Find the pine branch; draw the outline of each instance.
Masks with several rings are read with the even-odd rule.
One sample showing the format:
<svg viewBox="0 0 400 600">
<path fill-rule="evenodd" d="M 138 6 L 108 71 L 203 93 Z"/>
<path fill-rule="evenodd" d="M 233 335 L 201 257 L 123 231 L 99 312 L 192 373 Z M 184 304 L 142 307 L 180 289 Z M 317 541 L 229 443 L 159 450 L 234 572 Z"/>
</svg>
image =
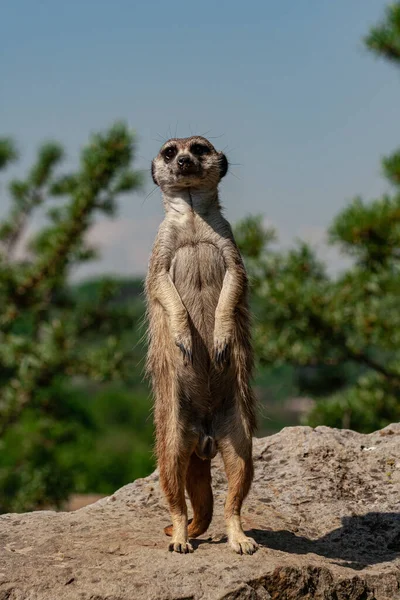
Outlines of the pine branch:
<svg viewBox="0 0 400 600">
<path fill-rule="evenodd" d="M 384 158 L 382 162 L 385 175 L 395 186 L 400 186 L 400 151 L 397 151 L 390 156 L 386 158 Z"/>
<path fill-rule="evenodd" d="M 346 357 L 349 359 L 364 365 L 384 376 L 387 379 L 397 386 L 400 386 L 400 374 L 385 367 L 360 350 L 353 349 L 349 343 L 347 337 L 343 331 L 336 331 L 334 327 L 327 322 L 321 315 L 315 312 L 311 312 L 315 321 L 317 330 L 320 336 L 328 339 L 333 346 L 336 346 L 339 351 L 344 351 Z"/>
<path fill-rule="evenodd" d="M 49 142 L 39 147 L 38 157 L 26 180 L 15 180 L 10 183 L 9 190 L 13 201 L 13 205 L 9 219 L 4 222 L 0 228 L 0 238 L 2 245 L 2 250 L 3 256 L 6 261 L 10 261 L 16 246 L 19 241 L 34 210 L 42 204 L 43 204 L 46 193 L 46 188 L 57 164 L 63 159 L 63 150 L 57 143 Z"/>
<path fill-rule="evenodd" d="M 376 27 L 372 28 L 364 40 L 367 47 L 377 54 L 382 56 L 395 63 L 400 65 L 400 2 L 396 2 L 387 7 L 384 21 Z"/>
<path fill-rule="evenodd" d="M 0 138 L 0 170 L 5 168 L 9 164 L 15 161 L 18 157 L 18 153 L 15 144 L 12 139 L 8 138 Z"/>
<path fill-rule="evenodd" d="M 66 271 L 71 262 L 71 255 L 82 246 L 84 234 L 91 225 L 94 211 L 101 208 L 101 200 L 105 192 L 108 200 L 107 207 L 109 211 L 114 207 L 116 194 L 138 186 L 138 181 L 129 170 L 129 164 L 133 155 L 133 143 L 132 136 L 123 125 L 117 124 L 104 135 L 93 136 L 91 143 L 82 153 L 81 162 L 81 170 L 79 174 L 65 178 L 63 184 L 59 184 L 57 190 L 60 194 L 67 192 L 72 195 L 72 199 L 61 219 L 42 233 L 41 239 L 46 241 L 46 246 L 41 248 L 41 254 L 36 262 L 16 287 L 13 300 L 17 306 L 26 306 L 35 302 L 37 294 L 45 287 L 47 292 L 51 292 L 55 287 L 59 279 L 65 277 Z"/>
</svg>

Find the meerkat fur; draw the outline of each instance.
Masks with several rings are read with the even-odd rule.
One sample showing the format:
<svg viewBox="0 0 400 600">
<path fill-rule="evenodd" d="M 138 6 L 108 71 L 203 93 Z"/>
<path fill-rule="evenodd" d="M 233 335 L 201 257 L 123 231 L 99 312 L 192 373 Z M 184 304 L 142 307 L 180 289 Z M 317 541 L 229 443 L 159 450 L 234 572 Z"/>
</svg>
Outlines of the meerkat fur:
<svg viewBox="0 0 400 600">
<path fill-rule="evenodd" d="M 148 341 L 147 371 L 152 381 L 156 438 L 156 450 L 161 485 L 168 502 L 172 523 L 164 532 L 172 538 L 168 549 L 181 553 L 193 552 L 189 540 L 204 533 L 212 520 L 213 500 L 211 484 L 211 459 L 220 451 L 227 476 L 228 486 L 225 513 L 228 541 L 233 550 L 241 554 L 253 554 L 257 548 L 255 541 L 244 534 L 239 513 L 253 479 L 252 438 L 255 428 L 255 405 L 250 383 L 253 364 L 248 303 L 248 284 L 245 269 L 229 223 L 222 215 L 217 186 L 228 170 L 228 162 L 223 152 L 217 152 L 211 143 L 203 137 L 195 137 L 167 140 L 152 163 L 153 180 L 162 190 L 165 217 L 159 228 L 150 259 L 145 288 L 147 301 Z M 188 523 L 185 488 L 190 499 L 194 518 Z"/>
</svg>

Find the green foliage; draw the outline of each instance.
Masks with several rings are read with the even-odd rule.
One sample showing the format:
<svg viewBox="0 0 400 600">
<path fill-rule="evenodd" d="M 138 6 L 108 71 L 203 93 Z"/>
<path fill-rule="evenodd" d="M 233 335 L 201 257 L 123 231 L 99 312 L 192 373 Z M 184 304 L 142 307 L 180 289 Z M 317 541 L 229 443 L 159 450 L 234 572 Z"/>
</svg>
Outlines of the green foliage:
<svg viewBox="0 0 400 600">
<path fill-rule="evenodd" d="M 336 217 L 329 231 L 329 241 L 352 259 L 352 266 L 335 278 L 330 276 L 308 245 L 300 243 L 292 250 L 281 252 L 272 249 L 273 232 L 263 229 L 261 219 L 252 217 L 244 221 L 237 230 L 237 237 L 248 266 L 256 311 L 255 338 L 260 363 L 272 367 L 283 364 L 294 366 L 298 391 L 309 393 L 318 400 L 308 420 L 311 425 L 325 424 L 340 427 L 350 427 L 363 431 L 371 431 L 400 419 L 400 193 L 396 192 L 368 203 L 358 197 Z M 373 51 L 400 64 L 400 2 L 388 7 L 385 22 L 372 30 L 365 42 Z M 400 150 L 383 160 L 383 170 L 393 185 L 400 185 Z"/>
<path fill-rule="evenodd" d="M 88 411 L 94 430 L 87 429 L 85 435 L 79 437 L 71 452 L 79 461 L 79 474 L 76 480 L 75 491 L 84 493 L 89 491 L 95 493 L 111 493 L 123 484 L 148 474 L 154 467 L 154 461 L 152 444 L 153 434 L 152 416 L 149 410 L 149 398 L 147 389 L 137 385 L 132 388 L 122 384 L 108 384 L 100 386 L 98 390 L 83 388 L 74 390 L 76 400 L 82 408 Z M 88 390 L 90 393 L 88 402 Z"/>
<path fill-rule="evenodd" d="M 63 507 L 71 492 L 110 494 L 123 484 L 148 474 L 155 467 L 152 449 L 153 430 L 147 389 L 139 385 L 117 383 L 97 384 L 82 383 L 73 385 L 64 382 L 41 392 L 41 412 L 34 407 L 27 407 L 14 427 L 8 429 L 0 444 L 0 512 L 31 510 L 48 506 Z M 57 400 L 57 413 L 47 414 L 43 407 Z"/>
<path fill-rule="evenodd" d="M 397 151 L 390 156 L 383 159 L 382 164 L 383 162 L 383 167 L 384 173 L 389 180 L 395 185 L 400 185 L 400 151 Z"/>
<path fill-rule="evenodd" d="M 386 196 L 378 200 L 365 204 L 360 198 L 356 198 L 335 220 L 329 232 L 331 241 L 339 244 L 342 250 L 355 258 L 361 267 L 379 270 L 381 266 L 399 258 L 400 236 L 400 194 L 392 197 Z M 398 175 L 400 179 L 400 164 L 399 164 Z M 387 164 L 392 159 L 386 159 Z"/>
<path fill-rule="evenodd" d="M 116 302 L 121 289 L 116 281 L 104 280 L 86 295 L 67 285 L 67 278 L 72 267 L 93 258 L 95 252 L 86 245 L 86 234 L 98 213 L 113 214 L 118 195 L 136 189 L 140 182 L 140 176 L 130 168 L 135 152 L 134 137 L 123 124 L 116 124 L 103 134 L 94 135 L 81 154 L 80 167 L 75 173 L 59 175 L 58 170 L 63 158 L 63 150 L 57 143 L 49 142 L 39 148 L 37 159 L 26 178 L 11 181 L 9 190 L 12 203 L 9 217 L 0 225 L 0 301 L 3 307 L 0 318 L 0 511 L 26 509 L 48 504 L 59 505 L 82 480 L 82 457 L 75 450 L 78 440 L 91 439 L 89 431 L 96 431 L 98 424 L 87 403 L 76 403 L 77 382 L 132 381 L 131 371 L 138 358 L 135 348 L 137 334 L 131 336 L 129 346 L 126 337 L 126 331 L 136 331 L 143 315 L 143 307 Z M 47 224 L 30 240 L 28 258 L 23 261 L 15 261 L 15 250 L 34 210 L 46 204 L 53 197 L 57 197 L 59 204 L 49 210 Z M 11 140 L 5 139 L 0 142 L 0 166 L 4 167 L 17 156 Z M 138 449 L 144 443 L 138 431 Z M 127 472 L 135 473 L 131 459 Z M 109 465 L 114 456 L 109 448 Z"/>
<path fill-rule="evenodd" d="M 379 25 L 372 28 L 365 40 L 366 46 L 377 54 L 386 58 L 396 63 L 400 63 L 400 2 L 395 2 L 387 7 L 384 21 Z"/>
<path fill-rule="evenodd" d="M 308 424 L 312 426 L 327 424 L 333 427 L 352 429 L 367 433 L 385 427 L 391 423 L 400 421 L 400 413 L 399 390 L 395 387 L 384 377 L 374 372 L 360 377 L 354 386 L 350 386 L 342 391 L 327 398 L 318 400 L 314 409 L 308 419 Z"/>
<path fill-rule="evenodd" d="M 18 153 L 15 145 L 13 141 L 9 138 L 0 138 L 0 169 L 4 168 L 8 164 L 14 161 L 18 158 Z"/>
<path fill-rule="evenodd" d="M 329 277 L 323 265 L 319 263 L 312 249 L 303 243 L 286 252 L 274 251 L 267 243 L 256 255 L 247 251 L 249 240 L 254 238 L 254 218 L 250 220 L 250 238 L 246 239 L 246 221 L 242 222 L 237 238 L 247 263 L 254 300 L 256 350 L 261 365 L 270 367 L 289 363 L 297 370 L 296 382 L 301 393 L 308 393 L 320 399 L 309 422 L 313 424 L 327 424 L 335 426 L 345 423 L 356 429 L 369 431 L 398 418 L 400 393 L 400 314 L 399 310 L 400 278 L 396 241 L 397 223 L 395 218 L 387 219 L 384 224 L 387 229 L 386 239 L 381 235 L 383 207 L 377 202 L 367 206 L 357 202 L 338 216 L 332 228 L 338 241 L 349 254 L 358 258 L 346 272 L 335 278 Z M 361 229 L 367 223 L 373 235 L 354 239 L 350 236 L 355 224 Z M 377 376 L 368 387 L 360 383 L 371 372 Z M 262 225 L 259 221 L 260 237 L 262 236 Z"/>
<path fill-rule="evenodd" d="M 27 406 L 14 426 L 7 429 L 0 442 L 0 512 L 32 510 L 47 506 L 55 506 L 60 507 L 75 485 L 79 463 L 73 450 L 77 440 L 89 430 L 91 423 L 84 407 L 79 406 L 73 392 L 54 380 L 52 386 L 38 390 L 35 404 Z"/>
</svg>

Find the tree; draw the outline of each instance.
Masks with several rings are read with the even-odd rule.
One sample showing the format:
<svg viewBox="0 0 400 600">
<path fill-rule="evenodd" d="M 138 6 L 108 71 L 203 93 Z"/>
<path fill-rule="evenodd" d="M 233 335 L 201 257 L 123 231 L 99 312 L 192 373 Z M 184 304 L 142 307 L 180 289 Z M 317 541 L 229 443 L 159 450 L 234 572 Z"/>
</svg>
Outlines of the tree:
<svg viewBox="0 0 400 600">
<path fill-rule="evenodd" d="M 307 422 L 312 425 L 323 424 L 340 427 L 349 427 L 362 431 L 372 431 L 400 418 L 400 150 L 382 161 L 384 173 L 394 187 L 394 193 L 367 203 L 361 198 L 354 199 L 336 218 L 329 229 L 329 240 L 352 259 L 352 266 L 335 278 L 329 276 L 326 268 L 307 244 L 301 243 L 285 254 L 271 249 L 274 232 L 263 228 L 260 218 L 253 217 L 247 219 L 237 227 L 237 238 L 246 259 L 251 277 L 255 309 L 257 315 L 255 333 L 258 355 L 261 363 L 266 365 L 291 364 L 297 369 L 299 386 L 319 398 Z M 371 30 L 365 41 L 370 50 L 400 66 L 400 2 L 387 7 L 385 21 Z"/>
<path fill-rule="evenodd" d="M 60 505 L 74 486 L 74 464 L 63 450 L 90 426 L 88 414 L 76 401 L 69 383 L 78 377 L 96 381 L 122 378 L 131 367 L 132 352 L 127 352 L 121 343 L 120 333 L 137 324 L 137 314 L 112 302 L 117 289 L 114 282 L 106 279 L 89 302 L 68 287 L 68 276 L 72 267 L 96 257 L 95 251 L 86 244 L 86 234 L 97 214 L 114 215 L 118 196 L 136 189 L 140 183 L 140 175 L 130 167 L 135 153 L 135 136 L 122 124 L 116 124 L 103 134 L 94 135 L 81 154 L 79 168 L 73 173 L 58 175 L 58 169 L 64 154 L 61 145 L 51 142 L 41 146 L 35 163 L 25 178 L 12 180 L 8 187 L 11 199 L 11 214 L 0 226 L 0 302 L 2 306 L 0 317 L 0 511 L 29 509 L 46 504 Z M 47 224 L 29 240 L 27 257 L 23 260 L 16 260 L 16 251 L 34 210 L 47 208 Z M 0 139 L 0 168 L 4 168 L 19 157 L 15 145 L 11 139 Z"/>
</svg>

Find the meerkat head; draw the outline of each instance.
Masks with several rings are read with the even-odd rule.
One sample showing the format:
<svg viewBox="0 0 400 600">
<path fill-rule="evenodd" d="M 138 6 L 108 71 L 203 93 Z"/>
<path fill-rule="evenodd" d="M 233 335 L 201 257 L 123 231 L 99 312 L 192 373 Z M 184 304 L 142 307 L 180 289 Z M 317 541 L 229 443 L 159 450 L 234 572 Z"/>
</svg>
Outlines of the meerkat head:
<svg viewBox="0 0 400 600">
<path fill-rule="evenodd" d="M 228 160 L 222 152 L 218 152 L 208 140 L 200 136 L 195 136 L 188 138 L 170 139 L 162 146 L 159 153 L 152 162 L 152 175 L 154 183 L 163 189 L 170 188 L 186 188 L 209 189 L 216 188 L 221 179 L 226 175 L 228 168 Z"/>
</svg>

